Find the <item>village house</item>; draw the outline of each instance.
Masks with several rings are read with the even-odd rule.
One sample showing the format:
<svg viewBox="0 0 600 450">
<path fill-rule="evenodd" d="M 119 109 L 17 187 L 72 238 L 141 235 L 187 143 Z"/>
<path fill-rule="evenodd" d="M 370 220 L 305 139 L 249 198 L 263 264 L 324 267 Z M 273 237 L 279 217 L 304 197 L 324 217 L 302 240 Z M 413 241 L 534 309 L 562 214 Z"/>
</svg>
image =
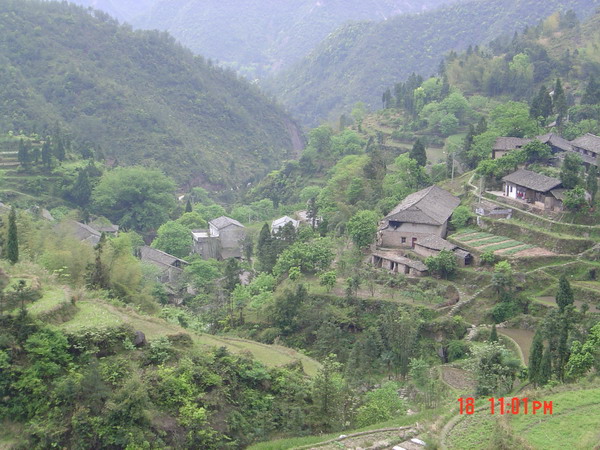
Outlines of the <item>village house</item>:
<svg viewBox="0 0 600 450">
<path fill-rule="evenodd" d="M 589 133 L 586 134 L 570 142 L 572 147 L 572 151 L 578 153 L 587 169 L 592 165 L 597 166 L 598 164 L 597 160 L 600 153 L 600 137 Z"/>
<path fill-rule="evenodd" d="M 544 211 L 562 211 L 562 200 L 565 191 L 562 187 L 561 180 L 523 169 L 520 169 L 502 178 L 503 184 L 503 195 L 508 198 L 528 203 L 534 207 Z"/>
<path fill-rule="evenodd" d="M 231 258 L 242 258 L 242 242 L 246 236 L 245 231 L 245 227 L 239 222 L 226 216 L 222 216 L 208 222 L 209 229 L 192 230 L 193 244 L 193 252 L 199 254 L 205 259 L 213 258 L 221 260 Z"/>
<path fill-rule="evenodd" d="M 184 260 L 154 248 L 147 246 L 142 246 L 139 250 L 139 256 L 142 261 L 152 264 L 160 269 L 157 279 L 158 282 L 172 284 L 177 281 L 182 274 L 185 266 L 189 264 L 188 262 Z"/>
<path fill-rule="evenodd" d="M 423 262 L 410 259 L 392 251 L 379 250 L 372 253 L 371 260 L 372 265 L 376 268 L 382 268 L 386 269 L 391 273 L 398 273 L 418 277 L 427 275 L 428 271 L 427 267 Z"/>
<path fill-rule="evenodd" d="M 284 216 L 280 218 L 273 221 L 271 225 L 271 231 L 272 233 L 276 233 L 280 231 L 283 227 L 289 223 L 291 223 L 294 229 L 297 229 L 299 226 L 299 221 L 292 218 L 288 216 Z"/>
<path fill-rule="evenodd" d="M 76 237 L 79 241 L 88 243 L 93 246 L 97 245 L 101 237 L 101 233 L 90 226 L 76 221 L 68 221 L 67 226 L 72 234 Z"/>
<path fill-rule="evenodd" d="M 448 221 L 454 210 L 460 203 L 459 198 L 434 185 L 408 196 L 387 215 L 380 224 L 377 237 L 377 243 L 378 247 L 395 248 L 414 248 L 419 240 L 433 234 L 442 238 L 446 236 Z"/>
<path fill-rule="evenodd" d="M 418 241 L 415 245 L 414 252 L 424 257 L 437 256 L 443 249 L 451 252 L 455 255 L 458 265 L 462 267 L 471 265 L 473 261 L 473 257 L 471 253 L 448 241 L 436 235 L 431 235 Z"/>
<path fill-rule="evenodd" d="M 554 133 L 548 133 L 543 135 L 538 136 L 533 139 L 512 137 L 498 137 L 495 142 L 492 149 L 492 159 L 497 159 L 514 150 L 520 149 L 527 144 L 535 139 L 549 146 L 553 154 L 564 152 L 573 151 L 572 143 Z"/>
</svg>

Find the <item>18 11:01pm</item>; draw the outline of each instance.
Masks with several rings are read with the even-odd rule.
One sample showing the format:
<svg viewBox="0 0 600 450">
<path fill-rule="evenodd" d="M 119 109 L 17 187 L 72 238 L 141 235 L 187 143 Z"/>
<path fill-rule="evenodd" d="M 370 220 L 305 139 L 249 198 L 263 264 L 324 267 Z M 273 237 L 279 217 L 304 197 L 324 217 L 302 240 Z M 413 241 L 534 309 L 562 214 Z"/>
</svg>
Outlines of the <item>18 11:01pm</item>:
<svg viewBox="0 0 600 450">
<path fill-rule="evenodd" d="M 522 414 L 541 414 L 545 415 L 549 414 L 553 414 L 553 406 L 552 401 L 541 401 L 515 397 L 509 398 L 499 397 L 501 398 L 488 398 L 489 406 L 488 410 L 490 414 L 501 414 L 499 415 L 511 414 L 515 415 Z M 463 398 L 458 399 L 460 409 L 458 413 L 470 415 L 475 413 L 475 401 L 473 397 Z M 485 410 L 485 406 L 477 409 L 480 410 Z"/>
</svg>

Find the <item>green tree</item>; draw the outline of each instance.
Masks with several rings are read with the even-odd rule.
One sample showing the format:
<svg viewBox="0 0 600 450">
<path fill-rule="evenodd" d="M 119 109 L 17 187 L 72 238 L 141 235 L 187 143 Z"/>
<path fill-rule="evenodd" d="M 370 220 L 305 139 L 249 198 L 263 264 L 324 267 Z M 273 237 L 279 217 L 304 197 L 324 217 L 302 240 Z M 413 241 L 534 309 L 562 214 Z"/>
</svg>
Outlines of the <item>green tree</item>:
<svg viewBox="0 0 600 450">
<path fill-rule="evenodd" d="M 9 261 L 14 265 L 19 259 L 19 243 L 17 229 L 16 216 L 16 212 L 14 207 L 12 207 L 9 214 L 8 231 L 7 237 L 6 256 Z"/>
<path fill-rule="evenodd" d="M 283 334 L 290 334 L 295 330 L 297 325 L 299 312 L 302 304 L 306 299 L 308 295 L 308 291 L 304 285 L 298 284 L 294 292 L 288 289 L 287 289 L 281 294 L 275 297 L 272 318 L 274 324 L 281 329 Z"/>
<path fill-rule="evenodd" d="M 462 205 L 456 208 L 453 213 L 450 221 L 452 225 L 455 229 L 460 229 L 466 227 L 468 224 L 470 219 L 474 216 L 469 207 Z"/>
<path fill-rule="evenodd" d="M 536 119 L 541 117 L 541 118 L 545 119 L 552 114 L 552 98 L 549 94 L 546 86 L 542 85 L 536 97 L 533 99 L 530 110 L 531 117 Z"/>
<path fill-rule="evenodd" d="M 327 357 L 318 373 L 313 380 L 311 388 L 312 410 L 313 421 L 318 429 L 329 431 L 343 426 L 345 407 L 345 392 L 347 392 L 346 384 L 341 374 L 341 364 L 335 361 L 335 354 Z"/>
<path fill-rule="evenodd" d="M 230 293 L 240 284 L 240 280 L 241 268 L 239 262 L 236 258 L 228 258 L 225 264 L 224 271 L 224 286 L 226 290 Z"/>
<path fill-rule="evenodd" d="M 175 221 L 167 221 L 157 229 L 157 236 L 152 243 L 152 247 L 156 248 L 179 258 L 184 258 L 190 254 L 192 246 L 192 236 L 189 228 Z"/>
<path fill-rule="evenodd" d="M 190 198 L 188 196 L 186 203 L 185 209 L 185 213 L 191 213 L 193 210 Z"/>
<path fill-rule="evenodd" d="M 591 197 L 591 202 L 593 205 L 598 191 L 598 170 L 596 165 L 592 165 L 589 170 L 586 181 L 586 188 L 589 193 Z"/>
<path fill-rule="evenodd" d="M 538 329 L 534 336 L 530 352 L 528 370 L 528 377 L 530 381 L 536 386 L 540 384 L 540 374 L 541 366 L 543 355 L 544 347 L 542 333 Z"/>
<path fill-rule="evenodd" d="M 550 147 L 546 144 L 544 144 L 538 140 L 535 139 L 523 146 L 523 150 L 525 153 L 527 158 L 527 162 L 532 163 L 536 163 L 547 162 L 552 155 Z"/>
<path fill-rule="evenodd" d="M 492 327 L 489 339 L 488 343 L 489 342 L 498 342 L 499 340 L 497 330 L 496 328 L 496 324 L 493 324 Z"/>
<path fill-rule="evenodd" d="M 331 291 L 335 285 L 337 281 L 337 275 L 336 271 L 329 271 L 322 273 L 319 278 L 320 285 L 324 286 L 327 290 L 327 293 Z"/>
<path fill-rule="evenodd" d="M 596 105 L 600 103 L 600 84 L 595 76 L 591 74 L 591 76 L 581 100 L 581 104 Z"/>
<path fill-rule="evenodd" d="M 18 160 L 19 164 L 25 168 L 27 168 L 30 162 L 30 158 L 29 149 L 22 138 L 21 138 L 19 142 L 18 153 Z"/>
<path fill-rule="evenodd" d="M 220 263 L 213 259 L 208 260 L 195 259 L 189 265 L 185 267 L 184 272 L 195 288 L 205 291 L 211 291 L 214 287 L 216 281 L 221 275 L 221 268 L 219 264 Z"/>
<path fill-rule="evenodd" d="M 41 154 L 42 162 L 46 169 L 47 169 L 51 168 L 52 164 L 52 157 L 50 144 L 48 136 L 42 146 Z"/>
<path fill-rule="evenodd" d="M 88 286 L 94 289 L 108 289 L 110 285 L 109 274 L 107 268 L 102 260 L 104 249 L 106 245 L 106 237 L 105 233 L 102 233 L 99 241 L 95 248 L 95 260 L 93 264 L 90 264 L 88 279 Z"/>
<path fill-rule="evenodd" d="M 426 165 L 427 161 L 426 149 L 421 139 L 417 139 L 409 153 L 409 157 L 417 162 L 418 165 L 423 167 Z"/>
<path fill-rule="evenodd" d="M 168 220 L 169 214 L 176 205 L 174 195 L 175 186 L 174 181 L 157 170 L 133 166 L 131 167 L 119 167 L 105 173 L 101 178 L 92 195 L 93 202 L 98 212 L 124 227 L 140 231 L 145 231 L 157 228 L 161 224 Z"/>
<path fill-rule="evenodd" d="M 92 193 L 92 188 L 88 174 L 88 170 L 79 168 L 77 178 L 71 189 L 71 196 L 77 205 L 81 207 L 85 207 L 89 203 Z"/>
<path fill-rule="evenodd" d="M 443 278 L 447 279 L 455 273 L 458 267 L 458 264 L 456 260 L 456 257 L 453 252 L 444 249 L 435 256 L 430 256 L 426 258 L 425 263 L 430 271 L 437 274 Z"/>
<path fill-rule="evenodd" d="M 553 100 L 553 105 L 554 111 L 557 115 L 557 126 L 561 127 L 563 120 L 567 114 L 567 103 L 566 96 L 564 92 L 560 78 L 557 77 L 554 89 Z"/>
<path fill-rule="evenodd" d="M 576 187 L 565 192 L 565 197 L 563 203 L 564 207 L 569 210 L 576 212 L 581 211 L 584 207 L 588 205 L 586 198 L 586 193 L 584 189 L 580 186 L 576 186 Z"/>
<path fill-rule="evenodd" d="M 492 283 L 500 300 L 506 300 L 509 296 L 512 291 L 513 284 L 514 284 L 512 267 L 508 261 L 501 261 L 496 264 L 494 268 L 494 272 L 492 276 Z"/>
<path fill-rule="evenodd" d="M 538 381 L 538 386 L 543 386 L 547 384 L 551 377 L 552 373 L 552 364 L 551 351 L 549 347 L 546 347 L 543 353 L 542 359 L 540 365 Z"/>
<path fill-rule="evenodd" d="M 559 280 L 558 290 L 556 294 L 556 302 L 558 306 L 560 313 L 563 313 L 568 305 L 572 305 L 574 301 L 574 297 L 572 289 L 568 280 L 565 275 L 562 275 Z"/>
<path fill-rule="evenodd" d="M 200 229 L 206 228 L 208 226 L 206 220 L 203 219 L 201 215 L 196 212 L 186 212 L 180 216 L 176 221 L 179 224 L 183 226 L 189 230 Z"/>
<path fill-rule="evenodd" d="M 591 328 L 586 340 L 583 344 L 576 340 L 572 343 L 569 359 L 566 368 L 566 375 L 569 380 L 574 380 L 585 375 L 592 367 L 596 367 L 597 371 L 600 367 L 600 321 Z"/>
<path fill-rule="evenodd" d="M 564 159 L 561 169 L 560 175 L 560 179 L 562 183 L 564 188 L 568 189 L 572 189 L 581 184 L 581 178 L 580 176 L 583 166 L 581 158 L 578 154 L 571 152 L 567 152 Z"/>
<path fill-rule="evenodd" d="M 473 356 L 472 361 L 472 367 L 476 374 L 477 383 L 476 390 L 476 394 L 481 396 L 497 394 L 509 392 L 512 388 L 516 375 L 520 368 L 520 362 L 503 346 L 498 342 L 486 343 L 472 349 Z"/>
<path fill-rule="evenodd" d="M 272 237 L 269 225 L 265 223 L 260 231 L 257 244 L 257 254 L 260 270 L 266 272 L 270 272 L 272 271 L 277 259 L 277 254 L 273 237 Z"/>
<path fill-rule="evenodd" d="M 395 418 L 405 414 L 407 409 L 406 401 L 398 396 L 399 384 L 395 382 L 387 382 L 379 388 L 369 392 L 365 395 L 363 404 L 358 408 L 356 420 L 359 427 L 363 427 Z"/>
<path fill-rule="evenodd" d="M 377 226 L 379 217 L 375 212 L 368 210 L 363 210 L 356 213 L 349 221 L 347 225 L 348 232 L 353 241 L 360 249 L 368 246 L 374 241 L 377 230 Z"/>
</svg>

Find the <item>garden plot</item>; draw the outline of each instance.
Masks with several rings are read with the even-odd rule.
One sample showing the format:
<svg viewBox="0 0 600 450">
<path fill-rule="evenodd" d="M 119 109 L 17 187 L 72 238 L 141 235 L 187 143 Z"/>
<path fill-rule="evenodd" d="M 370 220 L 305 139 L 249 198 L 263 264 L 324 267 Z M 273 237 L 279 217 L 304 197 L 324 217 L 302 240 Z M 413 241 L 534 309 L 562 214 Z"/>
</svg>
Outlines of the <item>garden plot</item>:
<svg viewBox="0 0 600 450">
<path fill-rule="evenodd" d="M 545 249 L 521 242 L 507 237 L 495 235 L 487 232 L 468 231 L 455 234 L 451 237 L 455 240 L 464 245 L 475 249 L 481 252 L 491 251 L 500 256 L 520 257 L 553 255 L 553 253 Z"/>
</svg>

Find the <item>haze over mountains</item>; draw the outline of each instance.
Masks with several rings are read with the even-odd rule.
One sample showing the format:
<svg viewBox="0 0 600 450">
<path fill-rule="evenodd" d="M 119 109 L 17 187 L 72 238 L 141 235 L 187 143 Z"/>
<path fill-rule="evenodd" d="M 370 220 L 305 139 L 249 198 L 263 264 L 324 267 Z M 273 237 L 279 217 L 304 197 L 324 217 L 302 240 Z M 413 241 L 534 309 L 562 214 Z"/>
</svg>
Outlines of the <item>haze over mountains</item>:
<svg viewBox="0 0 600 450">
<path fill-rule="evenodd" d="M 276 72 L 303 57 L 332 31 L 348 21 L 365 20 L 384 20 L 398 14 L 426 11 L 457 0 L 298 0 L 294 1 L 230 0 L 75 0 L 80 4 L 103 10 L 120 19 L 128 21 L 135 27 L 145 29 L 157 29 L 169 31 L 176 39 L 196 53 L 231 66 L 250 77 L 263 76 Z"/>
</svg>

